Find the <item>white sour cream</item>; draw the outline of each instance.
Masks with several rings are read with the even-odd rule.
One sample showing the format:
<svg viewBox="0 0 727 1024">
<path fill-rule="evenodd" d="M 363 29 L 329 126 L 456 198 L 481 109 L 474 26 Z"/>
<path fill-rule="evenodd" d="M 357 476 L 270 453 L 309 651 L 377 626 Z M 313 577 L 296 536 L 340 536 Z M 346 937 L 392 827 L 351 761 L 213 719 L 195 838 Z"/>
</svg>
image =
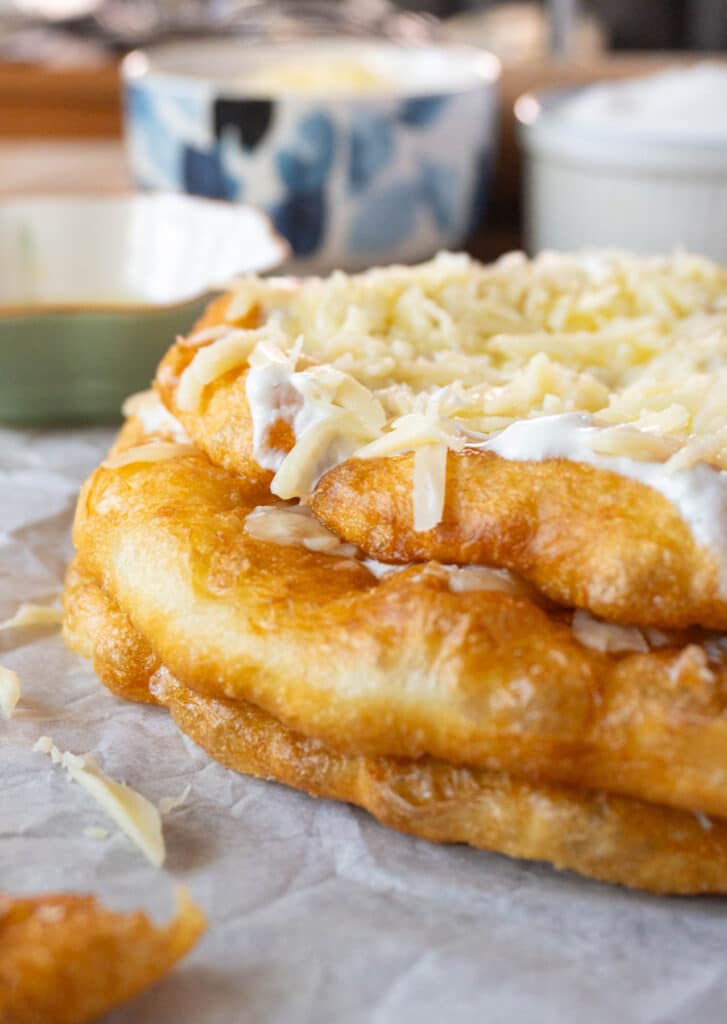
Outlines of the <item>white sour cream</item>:
<svg viewBox="0 0 727 1024">
<path fill-rule="evenodd" d="M 246 395 L 249 405 L 253 429 L 253 455 L 255 460 L 261 467 L 277 472 L 288 454 L 284 449 L 271 448 L 268 440 L 269 432 L 276 422 L 282 421 L 290 426 L 296 439 L 300 438 L 306 429 L 325 417 L 325 412 L 307 396 L 300 386 L 301 372 L 295 372 L 287 362 L 272 362 L 250 367 L 246 380 Z"/>
<path fill-rule="evenodd" d="M 190 444 L 191 440 L 180 422 L 168 411 L 154 391 L 149 390 L 132 395 L 126 401 L 123 406 L 123 412 L 125 416 L 138 418 L 145 432 L 151 435 L 160 433 L 168 435 L 181 444 Z"/>
<path fill-rule="evenodd" d="M 492 439 L 477 447 L 513 461 L 542 461 L 548 459 L 562 458 L 585 464 L 635 480 L 657 491 L 671 502 L 691 531 L 696 543 L 710 550 L 719 567 L 722 593 L 727 597 L 727 473 L 703 462 L 671 473 L 662 462 L 646 462 L 623 456 L 601 454 L 593 451 L 588 440 L 600 430 L 587 414 L 569 413 L 514 422 Z"/>
</svg>

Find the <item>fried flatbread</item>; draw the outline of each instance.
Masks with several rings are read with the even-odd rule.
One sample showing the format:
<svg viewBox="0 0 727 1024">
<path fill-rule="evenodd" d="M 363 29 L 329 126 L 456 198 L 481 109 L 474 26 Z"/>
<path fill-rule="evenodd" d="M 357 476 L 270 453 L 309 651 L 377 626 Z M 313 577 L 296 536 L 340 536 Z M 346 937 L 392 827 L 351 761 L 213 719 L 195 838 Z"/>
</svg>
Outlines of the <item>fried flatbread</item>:
<svg viewBox="0 0 727 1024">
<path fill-rule="evenodd" d="M 273 779 L 313 795 L 356 803 L 393 828 L 436 842 L 459 842 L 521 858 L 545 861 L 596 879 L 663 893 L 723 892 L 727 887 L 727 825 L 719 821 L 700 823 L 694 815 L 630 799 L 589 792 L 572 787 L 527 782 L 493 770 L 462 768 L 431 759 L 372 758 L 342 754 L 291 730 L 253 704 L 205 697 L 179 683 L 155 658 L 149 646 L 126 617 L 77 564 L 70 568 L 65 597 L 67 638 L 73 647 L 92 660 L 103 682 L 119 695 L 138 700 L 145 685 L 148 698 L 167 707 L 181 730 L 228 768 L 267 779 Z M 144 681 L 139 672 L 140 664 L 155 671 Z"/>
<path fill-rule="evenodd" d="M 430 531 L 416 532 L 413 527 L 412 493 L 414 453 L 373 460 L 350 459 L 325 474 L 310 497 L 311 507 L 320 520 L 343 540 L 357 545 L 371 557 L 389 562 L 438 560 L 447 563 L 498 565 L 519 573 L 555 602 L 587 609 L 611 621 L 632 625 L 680 629 L 697 623 L 718 629 L 727 627 L 727 611 L 713 560 L 695 544 L 691 532 L 665 497 L 633 480 L 581 464 L 554 459 L 528 465 L 503 459 L 491 452 L 465 452 L 448 454 L 446 496 L 442 522 Z"/>
<path fill-rule="evenodd" d="M 503 566 L 520 574 L 557 602 L 586 609 L 613 622 L 667 629 L 698 627 L 727 630 L 727 600 L 724 573 L 716 548 L 696 536 L 677 506 L 650 485 L 606 469 L 563 458 L 514 461 L 494 453 L 466 448 L 448 452 L 443 517 L 436 527 L 420 531 L 414 529 L 414 452 L 380 458 L 349 458 L 330 469 L 311 488 L 310 501 L 317 515 L 343 539 L 357 544 L 372 557 L 399 562 L 435 560 Z M 213 462 L 261 486 L 270 486 L 274 474 L 255 461 L 253 423 L 246 387 L 249 366 L 244 359 L 204 387 L 198 406 L 190 409 L 179 403 L 179 381 L 201 348 L 216 342 L 209 336 L 196 344 L 183 339 L 171 348 L 160 365 L 155 384 L 164 403 Z M 283 408 L 272 412 L 266 433 L 268 447 L 282 453 L 290 452 L 297 439 Z M 214 301 L 197 328 L 223 326 L 234 294 Z M 236 325 L 252 328 L 264 322 L 260 307 L 253 307 Z M 315 346 L 304 359 L 317 360 Z M 727 519 L 727 503 L 716 515 Z"/>
<path fill-rule="evenodd" d="M 601 653 L 580 644 L 563 614 L 548 612 L 526 597 L 496 592 L 451 592 L 448 574 L 435 563 L 415 566 L 377 581 L 360 561 L 252 539 L 244 524 L 258 496 L 243 480 L 186 451 L 176 458 L 99 468 L 85 485 L 79 502 L 74 536 L 82 564 L 124 612 L 174 676 L 203 695 L 254 703 L 290 728 L 344 753 L 412 757 L 428 755 L 453 763 L 502 769 L 521 776 L 599 789 L 692 810 L 727 816 L 727 671 L 719 645 L 687 643 L 638 654 Z"/>
<path fill-rule="evenodd" d="M 155 926 L 143 912 L 121 914 L 105 908 L 92 896 L 71 893 L 21 897 L 0 894 L 0 1023 L 5 1024 L 82 1024 L 97 1018 L 152 986 L 195 946 L 205 927 L 205 918 L 200 910 L 182 891 L 176 916 L 165 926 Z"/>
</svg>

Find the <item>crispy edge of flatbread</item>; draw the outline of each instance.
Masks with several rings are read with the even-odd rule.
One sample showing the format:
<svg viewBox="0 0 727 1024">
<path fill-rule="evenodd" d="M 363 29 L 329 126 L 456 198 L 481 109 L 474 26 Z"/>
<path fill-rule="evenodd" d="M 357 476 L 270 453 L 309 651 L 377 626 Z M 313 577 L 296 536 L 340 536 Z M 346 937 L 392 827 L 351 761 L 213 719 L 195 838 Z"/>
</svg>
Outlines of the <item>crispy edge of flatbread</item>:
<svg viewBox="0 0 727 1024">
<path fill-rule="evenodd" d="M 252 704 L 205 697 L 183 686 L 160 664 L 146 682 L 154 700 L 168 708 L 180 729 L 226 767 L 265 779 L 272 779 L 314 795 L 358 804 L 391 828 L 437 842 L 462 843 L 524 859 L 541 860 L 595 879 L 660 893 L 702 893 L 727 891 L 727 824 L 637 800 L 514 778 L 502 772 L 464 768 L 431 759 L 375 758 L 342 754 L 292 730 Z M 67 641 L 84 655 L 93 657 L 97 673 L 115 693 L 126 696 L 122 665 L 128 665 L 128 695 L 138 700 L 143 681 L 137 667 L 155 663 L 148 644 L 125 615 L 77 563 L 70 567 L 65 599 Z M 109 661 L 106 633 L 121 647 Z"/>
<path fill-rule="evenodd" d="M 556 602 L 585 609 L 617 623 L 666 629 L 702 628 L 727 629 L 727 600 L 721 591 L 720 570 L 712 553 L 697 543 L 690 529 L 670 501 L 647 485 L 611 472 L 562 459 L 513 462 L 487 451 L 448 452 L 445 508 L 441 524 L 420 534 L 413 527 L 413 453 L 367 460 L 349 459 L 325 473 L 310 497 L 312 510 L 344 541 L 357 544 L 370 557 L 393 562 L 426 561 L 496 565 L 518 573 Z M 258 465 L 253 456 L 253 428 L 246 392 L 246 363 L 206 385 L 198 409 L 181 410 L 176 399 L 180 378 L 199 350 L 183 338 L 170 348 L 159 365 L 155 386 L 164 404 L 213 462 L 262 487 L 268 487 L 274 474 Z M 216 298 L 190 335 L 200 328 L 223 324 L 231 295 Z M 295 438 L 281 419 L 270 426 L 275 449 L 290 450 Z M 255 312 L 242 326 L 258 326 Z"/>
<path fill-rule="evenodd" d="M 292 728 L 347 753 L 435 758 L 611 792 L 727 818 L 727 666 L 722 652 L 688 638 L 645 652 L 603 652 L 581 645 L 563 614 L 545 611 L 526 596 L 482 591 L 452 593 L 447 573 L 437 563 L 421 564 L 376 581 L 360 561 L 257 540 L 245 531 L 246 514 L 260 501 L 259 489 L 211 463 L 203 453 L 185 450 L 168 461 L 99 468 L 84 485 L 77 510 L 74 538 L 83 564 L 132 620 L 170 671 L 186 685 L 213 697 L 252 701 Z"/>
<path fill-rule="evenodd" d="M 93 896 L 73 893 L 15 897 L 0 893 L 0 1023 L 5 1024 L 82 1024 L 91 1021 L 146 990 L 166 974 L 196 944 L 205 928 L 205 917 L 182 888 L 177 893 L 177 912 L 169 923 L 157 927 L 143 912 L 117 913 L 103 906 Z"/>
</svg>

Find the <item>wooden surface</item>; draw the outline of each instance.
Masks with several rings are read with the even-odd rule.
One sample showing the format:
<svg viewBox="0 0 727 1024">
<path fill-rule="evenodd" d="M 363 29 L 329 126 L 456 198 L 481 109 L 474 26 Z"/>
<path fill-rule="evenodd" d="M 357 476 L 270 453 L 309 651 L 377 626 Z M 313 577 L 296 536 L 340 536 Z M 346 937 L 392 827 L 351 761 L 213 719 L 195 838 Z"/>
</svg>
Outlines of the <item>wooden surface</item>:
<svg viewBox="0 0 727 1024">
<path fill-rule="evenodd" d="M 117 65 L 113 64 L 81 69 L 46 69 L 25 65 L 0 65 L 0 137 L 112 137 L 121 135 L 121 97 Z"/>
</svg>

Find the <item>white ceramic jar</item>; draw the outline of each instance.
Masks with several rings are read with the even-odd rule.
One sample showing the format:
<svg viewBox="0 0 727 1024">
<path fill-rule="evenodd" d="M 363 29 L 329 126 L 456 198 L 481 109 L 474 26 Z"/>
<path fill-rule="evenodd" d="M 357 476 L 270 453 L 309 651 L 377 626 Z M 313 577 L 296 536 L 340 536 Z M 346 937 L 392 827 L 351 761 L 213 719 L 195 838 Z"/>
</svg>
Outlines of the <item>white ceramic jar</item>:
<svg viewBox="0 0 727 1024">
<path fill-rule="evenodd" d="M 617 247 L 645 254 L 664 252 L 680 246 L 727 263 L 727 66 L 704 64 L 638 79 L 522 96 L 515 104 L 520 136 L 525 153 L 525 203 L 526 245 L 531 252 L 543 249 L 575 250 L 585 247 Z"/>
</svg>

